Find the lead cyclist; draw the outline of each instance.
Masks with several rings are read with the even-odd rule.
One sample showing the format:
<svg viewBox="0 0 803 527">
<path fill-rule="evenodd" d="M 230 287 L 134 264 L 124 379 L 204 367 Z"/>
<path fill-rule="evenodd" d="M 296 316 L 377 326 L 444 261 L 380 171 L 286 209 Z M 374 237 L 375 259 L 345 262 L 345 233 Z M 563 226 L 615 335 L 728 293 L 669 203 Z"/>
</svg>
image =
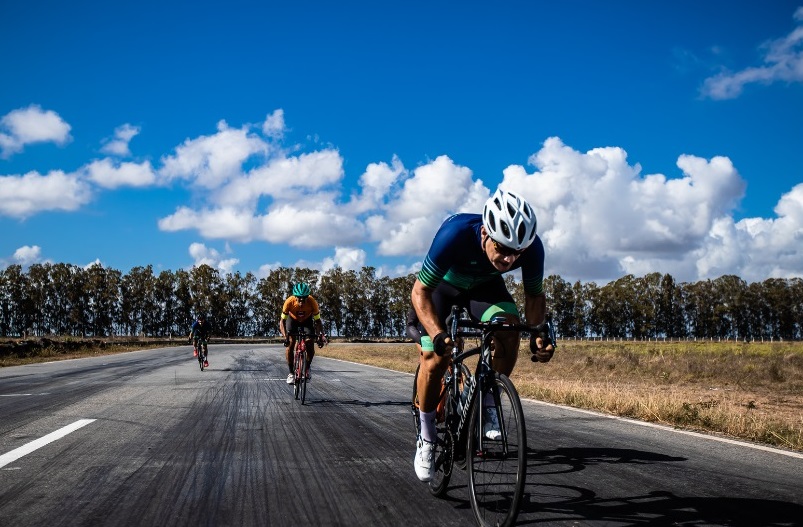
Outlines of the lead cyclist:
<svg viewBox="0 0 803 527">
<path fill-rule="evenodd" d="M 553 357 L 554 345 L 543 325 L 546 313 L 546 301 L 543 289 L 544 247 L 536 232 L 537 222 L 533 209 L 523 198 L 513 192 L 498 189 L 485 203 L 482 214 L 455 214 L 445 220 L 436 234 L 412 289 L 411 299 L 415 318 L 422 334 L 419 350 L 420 356 L 420 370 L 417 383 L 421 423 L 414 463 L 416 475 L 423 482 L 431 481 L 434 472 L 433 455 L 436 439 L 435 416 L 441 380 L 448 366 L 449 355 L 454 345 L 447 333 L 445 321 L 453 304 L 467 308 L 473 318 L 484 322 L 500 315 L 510 322 L 518 322 L 520 315 L 513 299 L 505 284 L 503 274 L 521 268 L 525 299 L 524 313 L 527 325 L 542 327 L 531 335 L 530 344 L 533 361 L 547 362 Z M 496 371 L 509 376 L 515 367 L 521 336 L 517 331 L 497 332 L 494 338 L 493 366 Z M 500 436 L 499 425 L 491 394 L 486 394 L 484 401 L 484 435 L 492 441 Z"/>
</svg>

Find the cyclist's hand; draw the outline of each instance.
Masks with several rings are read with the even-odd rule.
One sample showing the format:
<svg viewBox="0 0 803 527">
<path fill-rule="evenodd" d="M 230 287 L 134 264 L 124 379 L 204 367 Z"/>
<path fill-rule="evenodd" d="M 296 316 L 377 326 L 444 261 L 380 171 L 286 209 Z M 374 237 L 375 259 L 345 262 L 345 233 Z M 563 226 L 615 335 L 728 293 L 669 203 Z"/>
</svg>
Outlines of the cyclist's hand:
<svg viewBox="0 0 803 527">
<path fill-rule="evenodd" d="M 321 334 L 318 336 L 317 343 L 318 347 L 321 348 L 325 345 L 326 341 L 325 335 Z"/>
<path fill-rule="evenodd" d="M 450 354 L 454 346 L 454 343 L 449 335 L 445 332 L 440 332 L 432 339 L 435 353 L 439 356 L 443 356 L 446 354 Z"/>
<path fill-rule="evenodd" d="M 285 338 L 284 343 L 284 347 L 289 347 L 290 345 L 290 340 L 289 338 Z"/>
<path fill-rule="evenodd" d="M 531 358 L 532 362 L 548 362 L 552 357 L 554 353 L 555 345 L 551 336 L 550 328 L 547 322 L 535 327 L 530 339 L 530 350 L 533 354 Z"/>
</svg>

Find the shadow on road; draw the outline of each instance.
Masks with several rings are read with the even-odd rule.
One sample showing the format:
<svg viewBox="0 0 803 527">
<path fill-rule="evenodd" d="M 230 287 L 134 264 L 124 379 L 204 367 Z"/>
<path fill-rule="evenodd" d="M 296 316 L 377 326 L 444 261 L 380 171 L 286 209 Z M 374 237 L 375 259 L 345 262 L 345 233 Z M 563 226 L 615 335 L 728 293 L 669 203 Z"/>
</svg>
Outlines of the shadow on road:
<svg viewBox="0 0 803 527">
<path fill-rule="evenodd" d="M 548 484 L 549 475 L 579 471 L 589 466 L 603 464 L 647 464 L 685 461 L 687 458 L 667 456 L 659 453 L 627 449 L 585 448 L 560 448 L 548 451 L 529 451 L 527 485 L 519 519 L 521 525 L 572 521 L 585 522 L 611 522 L 617 525 L 723 525 L 740 527 L 800 525 L 803 517 L 803 506 L 781 501 L 732 497 L 681 497 L 667 491 L 658 490 L 636 495 L 602 499 L 592 490 L 576 486 Z M 525 514 L 538 519 L 521 521 Z"/>
</svg>

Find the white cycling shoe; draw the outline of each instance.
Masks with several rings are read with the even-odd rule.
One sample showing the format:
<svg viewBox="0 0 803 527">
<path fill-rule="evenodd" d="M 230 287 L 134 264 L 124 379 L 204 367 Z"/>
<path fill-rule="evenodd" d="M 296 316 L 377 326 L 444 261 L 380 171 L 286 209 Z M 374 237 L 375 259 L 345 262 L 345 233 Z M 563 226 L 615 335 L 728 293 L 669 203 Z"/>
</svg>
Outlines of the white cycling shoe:
<svg viewBox="0 0 803 527">
<path fill-rule="evenodd" d="M 294 384 L 294 374 L 292 373 L 290 373 L 287 378 L 286 382 L 290 385 Z"/>
<path fill-rule="evenodd" d="M 414 463 L 415 472 L 420 481 L 424 482 L 428 482 L 432 480 L 434 476 L 434 461 L 435 443 L 424 440 L 419 437 L 418 440 Z"/>
<path fill-rule="evenodd" d="M 484 416 L 483 433 L 486 438 L 490 440 L 496 440 L 501 438 L 500 426 L 498 419 L 497 411 L 495 407 L 488 407 L 484 409 Z"/>
</svg>

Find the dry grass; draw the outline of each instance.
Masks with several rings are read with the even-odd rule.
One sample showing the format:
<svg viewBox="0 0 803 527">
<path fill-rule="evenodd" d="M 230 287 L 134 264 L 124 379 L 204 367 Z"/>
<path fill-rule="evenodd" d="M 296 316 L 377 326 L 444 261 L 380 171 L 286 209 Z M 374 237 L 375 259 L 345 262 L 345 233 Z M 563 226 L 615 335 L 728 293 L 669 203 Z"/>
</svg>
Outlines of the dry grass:
<svg viewBox="0 0 803 527">
<path fill-rule="evenodd" d="M 529 353 L 523 349 L 512 378 L 522 396 L 540 400 L 694 430 L 715 433 L 803 452 L 803 343 L 687 343 L 581 342 L 562 342 L 552 361 L 546 365 L 529 361 Z M 399 371 L 414 372 L 418 357 L 412 344 L 346 344 L 334 343 L 317 352 L 321 355 L 374 365 Z"/>
</svg>

